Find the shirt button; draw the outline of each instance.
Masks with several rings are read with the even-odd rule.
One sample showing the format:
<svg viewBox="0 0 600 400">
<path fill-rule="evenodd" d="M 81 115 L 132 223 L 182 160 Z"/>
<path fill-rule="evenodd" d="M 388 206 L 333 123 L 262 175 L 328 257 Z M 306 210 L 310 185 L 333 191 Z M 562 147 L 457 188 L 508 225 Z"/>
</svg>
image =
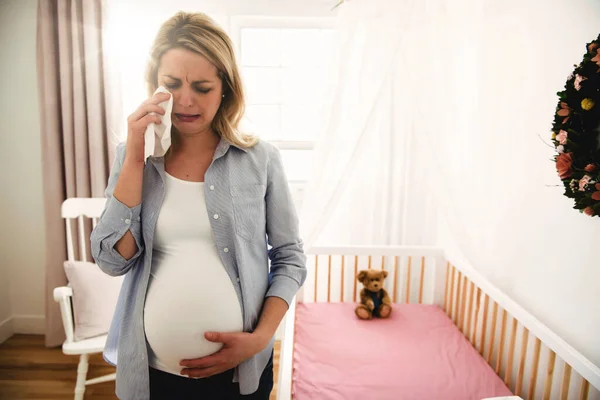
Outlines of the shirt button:
<svg viewBox="0 0 600 400">
<path fill-rule="evenodd" d="M 132 223 L 131 222 L 131 220 L 129 219 L 125 219 L 125 223 L 128 224 Z"/>
<path fill-rule="evenodd" d="M 214 214 L 213 218 L 216 219 L 220 218 L 219 217 L 219 215 L 218 214 Z"/>
<path fill-rule="evenodd" d="M 211 191 L 214 190 L 214 185 L 210 185 L 210 189 Z"/>
<path fill-rule="evenodd" d="M 229 250 L 226 246 L 223 250 L 226 254 Z"/>
<path fill-rule="evenodd" d="M 236 282 L 240 282 L 240 278 L 235 279 L 238 281 Z"/>
</svg>

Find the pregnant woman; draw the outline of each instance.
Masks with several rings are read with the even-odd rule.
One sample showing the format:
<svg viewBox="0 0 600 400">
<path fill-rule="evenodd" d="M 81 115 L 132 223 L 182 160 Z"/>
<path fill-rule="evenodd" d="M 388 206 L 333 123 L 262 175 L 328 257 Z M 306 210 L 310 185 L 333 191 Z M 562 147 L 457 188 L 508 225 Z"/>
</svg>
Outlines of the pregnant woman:
<svg viewBox="0 0 600 400">
<path fill-rule="evenodd" d="M 180 12 L 162 24 L 152 46 L 147 75 L 150 97 L 129 116 L 127 142 L 117 145 L 117 153 L 106 191 L 106 206 L 91 237 L 93 256 L 100 268 L 111 276 L 126 274 L 104 352 L 104 358 L 117 368 L 116 393 L 120 399 L 268 399 L 273 386 L 273 345 L 275 331 L 306 276 L 305 257 L 296 213 L 278 149 L 272 145 L 237 130 L 244 108 L 243 92 L 231 42 L 225 32 L 206 15 Z M 150 124 L 161 124 L 165 111 L 159 104 L 172 100 L 171 145 L 163 155 L 146 158 L 144 134 Z"/>
</svg>

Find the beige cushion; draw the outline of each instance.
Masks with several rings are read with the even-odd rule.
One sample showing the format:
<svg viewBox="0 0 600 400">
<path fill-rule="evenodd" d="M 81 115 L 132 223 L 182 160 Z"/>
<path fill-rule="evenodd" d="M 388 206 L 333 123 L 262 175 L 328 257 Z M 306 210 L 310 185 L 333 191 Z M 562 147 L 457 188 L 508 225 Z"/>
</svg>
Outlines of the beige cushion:
<svg viewBox="0 0 600 400">
<path fill-rule="evenodd" d="M 106 334 L 108 332 L 115 309 L 124 276 L 112 277 L 102 272 L 95 263 L 78 261 L 65 261 L 64 268 L 69 284 L 73 291 L 72 301 L 74 318 L 74 340 L 80 340 Z"/>
</svg>

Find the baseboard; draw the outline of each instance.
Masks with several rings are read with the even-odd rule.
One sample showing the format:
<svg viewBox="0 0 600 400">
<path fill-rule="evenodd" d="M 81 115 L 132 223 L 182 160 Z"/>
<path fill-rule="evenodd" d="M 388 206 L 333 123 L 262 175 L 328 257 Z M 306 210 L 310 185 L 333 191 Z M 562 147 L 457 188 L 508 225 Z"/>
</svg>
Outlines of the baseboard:
<svg viewBox="0 0 600 400">
<path fill-rule="evenodd" d="M 14 334 L 37 334 L 41 335 L 45 334 L 45 316 L 41 315 L 17 315 L 12 317 L 13 329 Z"/>
<path fill-rule="evenodd" d="M 13 325 L 13 319 L 14 318 L 10 317 L 1 322 L 0 323 L 0 344 L 2 344 L 14 334 Z"/>
</svg>

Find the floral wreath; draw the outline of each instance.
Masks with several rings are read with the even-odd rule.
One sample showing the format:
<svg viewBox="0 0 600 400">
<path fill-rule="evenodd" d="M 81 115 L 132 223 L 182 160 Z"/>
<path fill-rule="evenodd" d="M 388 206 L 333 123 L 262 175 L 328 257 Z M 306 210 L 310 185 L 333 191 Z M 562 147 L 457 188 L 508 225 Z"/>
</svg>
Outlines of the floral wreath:
<svg viewBox="0 0 600 400">
<path fill-rule="evenodd" d="M 582 61 L 568 78 L 564 90 L 557 93 L 559 100 L 554 119 L 552 132 L 552 139 L 558 154 L 553 159 L 559 176 L 565 188 L 564 196 L 574 199 L 575 204 L 573 208 L 579 210 L 589 216 L 600 216 L 600 34 L 597 39 L 587 44 L 587 51 Z"/>
</svg>

